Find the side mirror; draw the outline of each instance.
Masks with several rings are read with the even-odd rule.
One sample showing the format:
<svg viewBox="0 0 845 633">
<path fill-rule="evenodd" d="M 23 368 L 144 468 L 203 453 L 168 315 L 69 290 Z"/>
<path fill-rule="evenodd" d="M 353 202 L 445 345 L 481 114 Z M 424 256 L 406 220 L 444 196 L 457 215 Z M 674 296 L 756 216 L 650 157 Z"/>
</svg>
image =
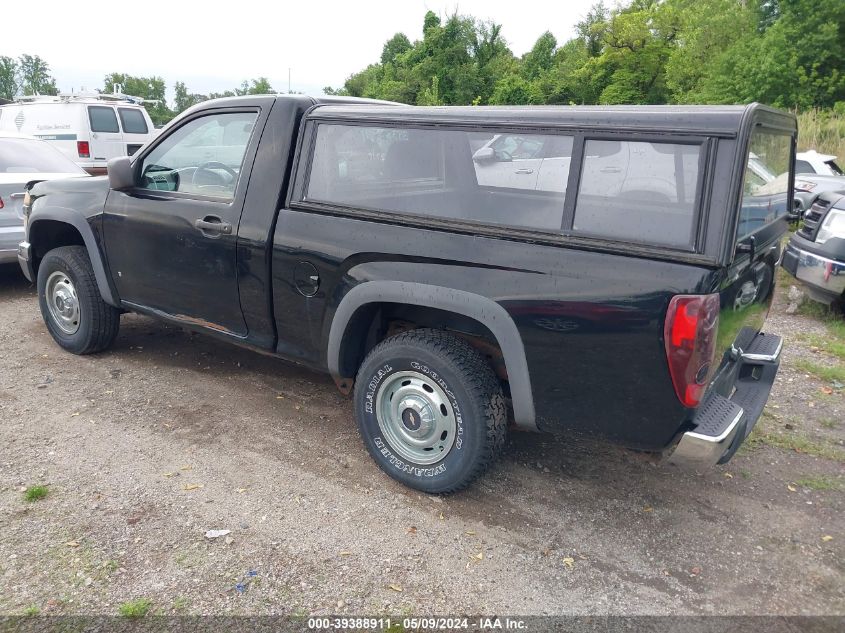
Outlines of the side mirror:
<svg viewBox="0 0 845 633">
<path fill-rule="evenodd" d="M 495 150 L 491 147 L 482 147 L 473 154 L 473 161 L 480 164 L 487 163 L 495 162 L 497 158 Z"/>
<path fill-rule="evenodd" d="M 135 185 L 133 172 L 130 159 L 131 158 L 126 156 L 110 159 L 107 164 L 107 171 L 109 180 L 110 188 L 114 190 L 122 190 L 131 188 Z"/>
</svg>

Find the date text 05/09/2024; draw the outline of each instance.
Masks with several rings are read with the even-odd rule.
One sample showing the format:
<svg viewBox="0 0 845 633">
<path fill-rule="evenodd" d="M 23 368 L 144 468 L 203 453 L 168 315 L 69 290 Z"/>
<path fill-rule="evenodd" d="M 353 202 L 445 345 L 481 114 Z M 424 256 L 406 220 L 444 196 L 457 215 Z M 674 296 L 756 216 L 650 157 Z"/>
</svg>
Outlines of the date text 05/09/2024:
<svg viewBox="0 0 845 633">
<path fill-rule="evenodd" d="M 475 618 L 459 617 L 454 618 L 446 617 L 409 617 L 401 619 L 401 624 L 404 630 L 432 631 L 465 630 L 506 630 L 527 631 L 526 623 L 523 619 L 503 617 L 479 617 Z M 386 617 L 372 618 L 361 617 L 345 618 L 316 617 L 308 619 L 308 630 L 392 630 L 392 627 L 399 624 L 398 620 Z"/>
</svg>

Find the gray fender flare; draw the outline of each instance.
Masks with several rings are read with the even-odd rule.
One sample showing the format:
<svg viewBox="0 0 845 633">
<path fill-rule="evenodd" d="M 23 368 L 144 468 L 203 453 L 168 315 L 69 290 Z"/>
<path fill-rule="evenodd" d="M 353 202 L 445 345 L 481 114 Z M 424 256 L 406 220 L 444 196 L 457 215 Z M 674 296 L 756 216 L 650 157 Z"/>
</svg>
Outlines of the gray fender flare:
<svg viewBox="0 0 845 633">
<path fill-rule="evenodd" d="M 534 403 L 524 346 L 516 325 L 503 307 L 487 297 L 456 289 L 413 282 L 391 281 L 369 281 L 355 286 L 344 296 L 335 312 L 331 325 L 327 349 L 327 365 L 333 378 L 340 381 L 340 353 L 348 323 L 359 308 L 370 303 L 388 302 L 418 305 L 454 312 L 471 318 L 486 326 L 492 333 L 500 346 L 508 374 L 515 420 L 519 427 L 537 431 Z"/>
<path fill-rule="evenodd" d="M 39 221 L 48 220 L 65 223 L 74 227 L 82 237 L 91 262 L 98 288 L 103 299 L 106 303 L 114 307 L 120 307 L 120 301 L 112 290 L 103 260 L 103 256 L 100 250 L 92 229 L 85 218 L 76 211 L 62 207 L 50 207 L 39 209 L 31 215 L 28 223 L 27 234 L 27 239 L 29 239 L 32 229 Z"/>
</svg>

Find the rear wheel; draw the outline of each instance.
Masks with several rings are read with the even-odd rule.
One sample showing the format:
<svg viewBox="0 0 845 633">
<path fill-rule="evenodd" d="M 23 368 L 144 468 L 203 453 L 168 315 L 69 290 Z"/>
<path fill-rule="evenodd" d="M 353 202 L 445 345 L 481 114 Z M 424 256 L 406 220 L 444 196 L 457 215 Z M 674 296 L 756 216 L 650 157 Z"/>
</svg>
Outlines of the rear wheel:
<svg viewBox="0 0 845 633">
<path fill-rule="evenodd" d="M 41 313 L 50 334 L 61 347 L 75 354 L 87 354 L 101 351 L 111 346 L 118 332 L 120 311 L 104 302 L 100 294 L 89 257 L 85 248 L 81 246 L 64 246 L 48 252 L 42 260 L 38 269 L 37 284 Z"/>
<path fill-rule="evenodd" d="M 493 371 L 476 350 L 462 340 L 440 330 L 420 329 L 399 334 L 382 342 L 369 353 L 358 373 L 355 392 L 355 410 L 360 434 L 372 457 L 388 475 L 410 487 L 430 493 L 452 492 L 466 487 L 491 464 L 503 447 L 507 421 L 505 403 L 501 387 Z"/>
</svg>

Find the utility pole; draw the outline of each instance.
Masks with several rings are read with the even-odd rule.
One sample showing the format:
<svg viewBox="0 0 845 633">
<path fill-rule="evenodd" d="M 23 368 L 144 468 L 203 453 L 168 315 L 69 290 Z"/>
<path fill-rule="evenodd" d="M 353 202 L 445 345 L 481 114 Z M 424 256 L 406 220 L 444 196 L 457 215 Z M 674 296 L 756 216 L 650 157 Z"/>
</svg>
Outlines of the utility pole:
<svg viewBox="0 0 845 633">
<path fill-rule="evenodd" d="M 289 66 L 288 71 L 288 94 L 291 94 L 291 69 Z"/>
</svg>

